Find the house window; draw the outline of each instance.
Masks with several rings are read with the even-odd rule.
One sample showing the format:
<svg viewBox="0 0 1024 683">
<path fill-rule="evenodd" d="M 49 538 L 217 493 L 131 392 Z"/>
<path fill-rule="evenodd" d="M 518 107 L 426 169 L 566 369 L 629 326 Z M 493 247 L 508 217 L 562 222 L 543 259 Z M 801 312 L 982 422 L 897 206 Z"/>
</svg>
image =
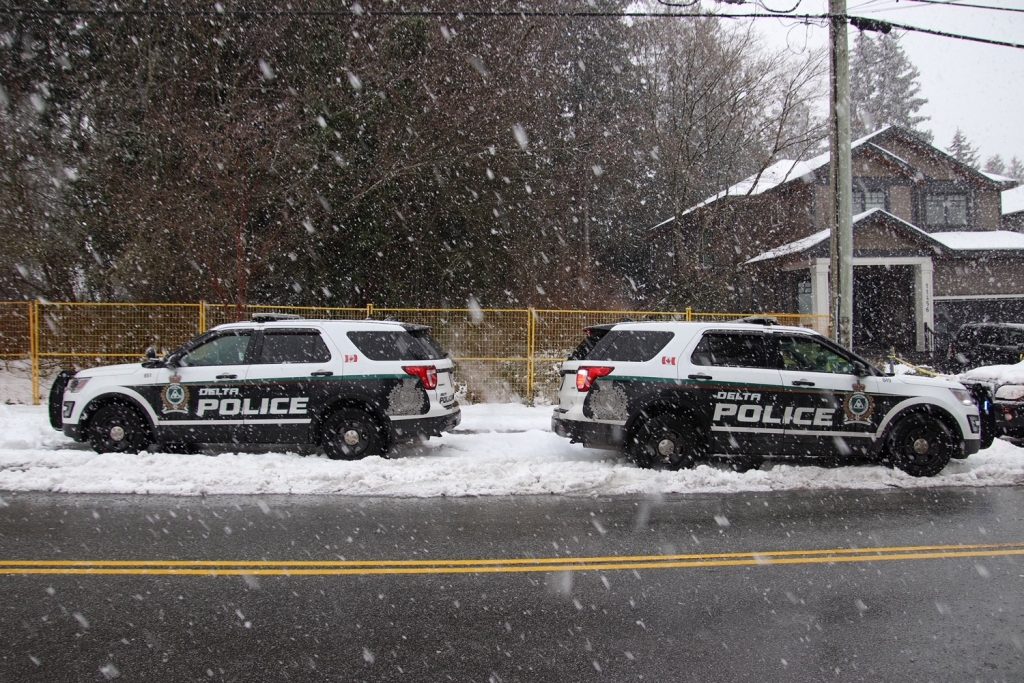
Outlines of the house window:
<svg viewBox="0 0 1024 683">
<path fill-rule="evenodd" d="M 867 191 L 854 189 L 852 195 L 852 213 L 856 215 L 874 209 L 886 210 L 886 192 L 883 190 L 873 190 Z"/>
<path fill-rule="evenodd" d="M 930 226 L 965 226 L 967 222 L 967 195 L 963 193 L 929 193 L 925 199 L 925 215 L 926 223 Z"/>
</svg>

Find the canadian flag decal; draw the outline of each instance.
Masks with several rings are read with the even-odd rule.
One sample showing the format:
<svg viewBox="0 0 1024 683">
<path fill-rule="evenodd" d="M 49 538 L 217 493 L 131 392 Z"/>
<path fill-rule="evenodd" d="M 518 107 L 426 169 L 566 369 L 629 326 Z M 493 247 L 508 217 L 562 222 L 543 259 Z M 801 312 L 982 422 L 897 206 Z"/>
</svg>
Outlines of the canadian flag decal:
<svg viewBox="0 0 1024 683">
<path fill-rule="evenodd" d="M 344 362 L 349 363 L 354 363 L 358 362 L 358 354 L 345 354 L 344 357 Z"/>
<path fill-rule="evenodd" d="M 677 363 L 677 358 L 668 356 L 663 356 L 661 360 L 663 365 L 670 365 L 675 366 Z"/>
</svg>

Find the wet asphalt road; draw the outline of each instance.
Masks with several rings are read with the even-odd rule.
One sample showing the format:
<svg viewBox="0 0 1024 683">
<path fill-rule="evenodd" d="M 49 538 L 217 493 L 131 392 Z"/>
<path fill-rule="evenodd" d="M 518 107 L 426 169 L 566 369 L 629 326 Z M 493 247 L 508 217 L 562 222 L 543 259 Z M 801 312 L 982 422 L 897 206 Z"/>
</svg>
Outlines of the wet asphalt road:
<svg viewBox="0 0 1024 683">
<path fill-rule="evenodd" d="M 63 574 L 0 577 L 0 680 L 244 680 L 563 681 L 586 680 L 1023 680 L 1024 676 L 1024 556 L 851 563 L 523 573 L 321 576 L 71 576 Z M 914 491 L 778 493 L 599 499 L 543 497 L 411 500 L 284 496 L 187 498 L 0 493 L 0 560 L 382 560 L 543 558 L 777 551 L 864 547 L 1011 543 L 1024 542 L 1024 488 Z"/>
</svg>

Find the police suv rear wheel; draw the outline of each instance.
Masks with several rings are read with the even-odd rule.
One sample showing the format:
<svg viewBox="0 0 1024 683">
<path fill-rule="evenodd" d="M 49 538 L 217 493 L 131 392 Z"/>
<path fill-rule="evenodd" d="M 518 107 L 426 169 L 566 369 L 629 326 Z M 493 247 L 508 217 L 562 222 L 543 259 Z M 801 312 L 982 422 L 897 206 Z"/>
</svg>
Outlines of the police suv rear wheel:
<svg viewBox="0 0 1024 683">
<path fill-rule="evenodd" d="M 915 413 L 902 418 L 895 426 L 889 437 L 889 454 L 894 466 L 913 476 L 919 477 L 936 475 L 944 468 L 957 449 L 954 437 L 949 427 L 941 420 L 925 413 Z"/>
<path fill-rule="evenodd" d="M 701 438 L 699 432 L 681 418 L 663 413 L 644 419 L 634 431 L 633 436 L 627 441 L 627 455 L 641 468 L 661 467 L 671 469 L 689 468 L 694 465 L 697 446 Z"/>
<path fill-rule="evenodd" d="M 150 442 L 148 427 L 143 417 L 131 406 L 121 403 L 111 403 L 100 408 L 89 422 L 88 439 L 91 446 L 97 453 L 136 453 L 147 448 Z"/>
<path fill-rule="evenodd" d="M 336 460 L 355 460 L 374 455 L 383 455 L 385 451 L 385 440 L 380 426 L 376 420 L 365 411 L 355 408 L 342 408 L 331 414 L 324 426 L 323 446 L 328 458 Z"/>
</svg>

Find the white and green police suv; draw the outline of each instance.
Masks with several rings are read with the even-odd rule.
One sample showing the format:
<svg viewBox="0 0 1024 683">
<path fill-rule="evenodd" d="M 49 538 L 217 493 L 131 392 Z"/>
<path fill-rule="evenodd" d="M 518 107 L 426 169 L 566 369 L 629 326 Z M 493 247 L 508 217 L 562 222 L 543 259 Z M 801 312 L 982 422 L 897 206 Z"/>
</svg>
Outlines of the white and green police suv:
<svg viewBox="0 0 1024 683">
<path fill-rule="evenodd" d="M 452 381 L 453 363 L 430 335 L 429 328 L 392 322 L 300 319 L 293 316 L 258 315 L 252 321 L 219 326 L 189 342 L 163 359 L 84 370 L 55 384 L 50 396 L 50 415 L 54 426 L 78 441 L 88 441 L 97 452 L 136 452 L 152 447 L 186 451 L 201 443 L 320 444 L 331 459 L 354 459 L 386 452 L 397 438 L 438 435 L 457 426 L 461 416 Z"/>
<path fill-rule="evenodd" d="M 970 393 L 958 382 L 914 376 L 887 376 L 863 359 L 809 329 L 773 325 L 733 323 L 635 322 L 595 327 L 561 370 L 563 379 L 551 425 L 556 433 L 590 447 L 621 448 L 641 466 L 683 467 L 709 455 L 726 455 L 738 470 L 758 465 L 765 455 L 836 458 L 874 456 L 916 476 L 931 476 L 941 471 L 951 458 L 962 458 L 979 451 L 980 414 Z"/>
</svg>

